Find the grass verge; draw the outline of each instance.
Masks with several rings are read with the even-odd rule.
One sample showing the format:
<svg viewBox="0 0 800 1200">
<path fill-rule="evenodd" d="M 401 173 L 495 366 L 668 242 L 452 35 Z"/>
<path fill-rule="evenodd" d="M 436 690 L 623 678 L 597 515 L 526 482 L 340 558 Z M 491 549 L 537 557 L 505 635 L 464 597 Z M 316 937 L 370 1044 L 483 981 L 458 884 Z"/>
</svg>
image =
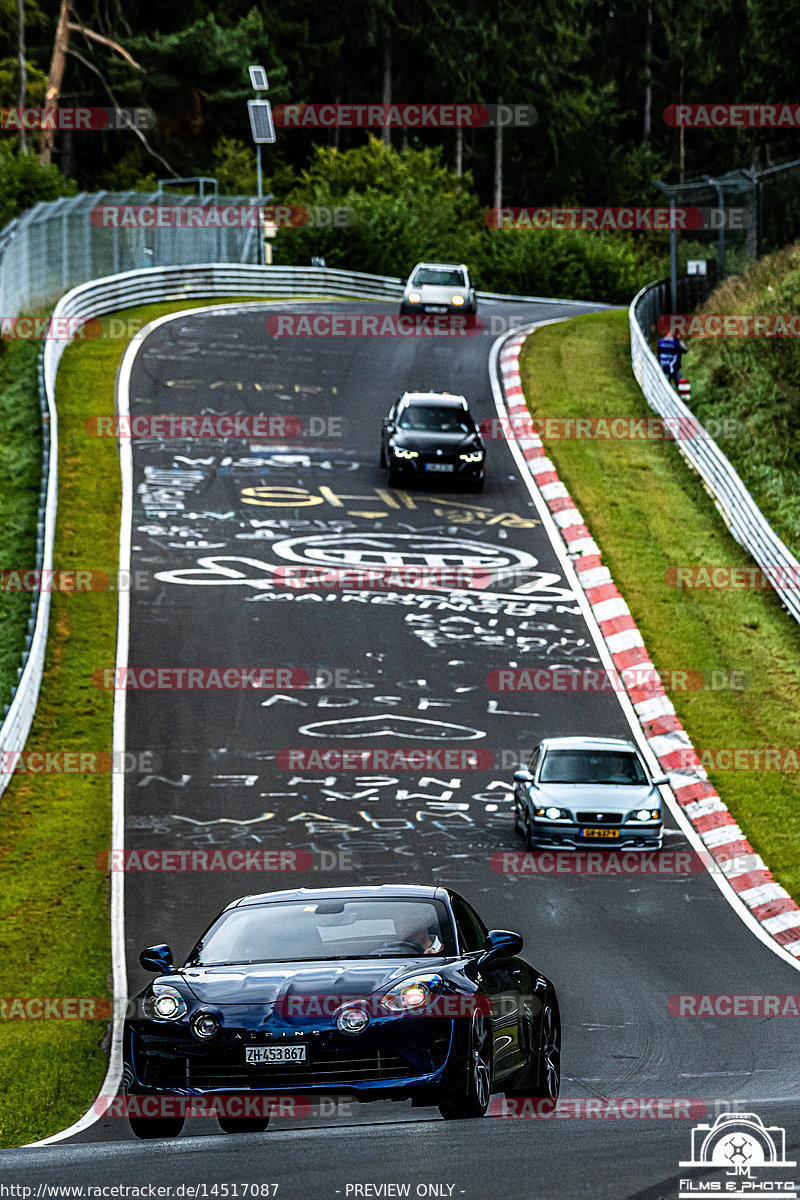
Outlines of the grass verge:
<svg viewBox="0 0 800 1200">
<path fill-rule="evenodd" d="M 800 704 L 800 628 L 781 607 L 773 591 L 677 590 L 666 585 L 665 576 L 670 567 L 689 565 L 752 565 L 749 556 L 732 538 L 697 475 L 690 470 L 672 441 L 559 440 L 546 443 L 547 452 L 585 519 L 642 634 L 653 663 L 660 670 L 695 670 L 705 672 L 743 672 L 749 682 L 744 690 L 673 691 L 669 696 L 697 751 L 713 748 L 797 747 Z M 644 417 L 652 414 L 631 372 L 627 310 L 589 315 L 538 330 L 526 343 L 519 362 L 528 409 L 537 417 Z M 800 903 L 800 773 L 708 770 L 711 781 L 756 850 L 783 885 Z"/>
<path fill-rule="evenodd" d="M 0 799 L 0 998 L 0 1104 L 0 1146 L 11 1146 L 50 1135 L 79 1118 L 92 1102 L 105 1076 L 109 1020 L 13 1019 L 12 997 L 109 999 L 110 943 L 107 875 L 96 867 L 96 856 L 110 846 L 111 782 L 110 774 L 17 774 Z M 117 570 L 120 510 L 119 462 L 115 440 L 86 437 L 83 423 L 90 414 L 114 410 L 115 375 L 124 345 L 117 340 L 74 343 L 63 356 L 56 389 L 59 418 L 59 502 L 53 564 L 64 571 L 93 568 L 113 573 Z M 115 661 L 117 608 L 115 591 L 81 594 L 53 593 L 43 686 L 27 750 L 110 752 L 113 693 L 95 689 L 90 680 L 92 669 Z M 0 469 L 15 454 L 23 493 L 0 491 L 0 527 L 5 564 L 33 563 L 40 464 L 29 419 L 32 412 L 39 427 L 35 369 L 37 346 L 23 343 L 11 346 L 2 363 L 2 382 L 14 381 L 14 406 L 5 404 L 0 419 Z M 145 322 L 164 314 L 213 302 L 196 301 L 142 306 L 115 315 Z M 3 442 L 4 423 L 16 434 L 13 451 Z M 22 626 L 27 622 L 30 596 L 22 594 Z M 29 490 L 33 489 L 31 531 Z"/>
</svg>

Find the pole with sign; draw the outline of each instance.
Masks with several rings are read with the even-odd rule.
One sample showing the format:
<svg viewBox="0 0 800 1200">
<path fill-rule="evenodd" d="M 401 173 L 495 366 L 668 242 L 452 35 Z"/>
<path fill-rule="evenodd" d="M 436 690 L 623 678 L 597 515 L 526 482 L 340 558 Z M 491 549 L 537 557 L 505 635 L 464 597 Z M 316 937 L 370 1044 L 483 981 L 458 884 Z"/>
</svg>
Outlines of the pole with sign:
<svg viewBox="0 0 800 1200">
<path fill-rule="evenodd" d="M 265 237 L 275 235 L 267 232 L 266 223 L 262 231 L 261 211 L 263 195 L 261 149 L 262 144 L 274 144 L 276 140 L 270 102 L 260 98 L 248 101 L 248 112 L 253 140 L 256 146 L 257 172 L 257 188 L 259 215 L 259 265 L 272 260 L 272 247 L 266 248 Z M 258 93 L 268 90 L 268 79 L 264 68 L 260 66 L 249 66 L 251 86 Z"/>
</svg>

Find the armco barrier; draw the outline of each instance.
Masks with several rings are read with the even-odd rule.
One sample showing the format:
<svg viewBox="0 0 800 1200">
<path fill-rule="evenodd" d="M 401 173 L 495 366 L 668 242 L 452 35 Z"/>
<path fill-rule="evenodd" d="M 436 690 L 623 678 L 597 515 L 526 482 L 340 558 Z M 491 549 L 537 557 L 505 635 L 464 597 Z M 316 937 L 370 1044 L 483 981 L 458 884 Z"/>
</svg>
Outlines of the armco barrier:
<svg viewBox="0 0 800 1200">
<path fill-rule="evenodd" d="M 691 467 L 697 472 L 734 538 L 749 552 L 771 581 L 776 578 L 788 581 L 786 585 L 773 585 L 783 604 L 795 619 L 800 621 L 800 589 L 796 586 L 800 576 L 800 564 L 768 523 L 732 465 L 714 441 L 705 435 L 701 426 L 697 425 L 698 435 L 689 439 L 679 439 L 676 444 Z M 648 335 L 668 303 L 668 286 L 661 282 L 642 289 L 630 304 L 629 315 L 633 372 L 651 408 L 661 417 L 696 423 L 694 416 L 670 385 L 648 343 Z"/>
<path fill-rule="evenodd" d="M 269 297 L 342 297 L 399 302 L 404 286 L 399 279 L 329 268 L 285 266 L 265 267 L 243 263 L 213 263 L 141 268 L 96 279 L 72 288 L 56 303 L 53 317 L 85 319 L 146 302 L 238 296 Z M 68 342 L 53 339 L 43 344 L 39 367 L 44 442 L 42 497 L 40 507 L 36 567 L 47 571 L 53 567 L 53 543 L 57 504 L 57 417 L 54 398 L 57 367 Z M 42 679 L 50 605 L 50 592 L 39 592 L 34 597 L 20 676 L 0 731 L 0 752 L 23 749 L 34 715 Z M 8 315 L 16 315 L 29 300 L 23 286 L 13 302 L 9 287 L 5 253 L 0 264 L 0 295 L 6 290 Z M 25 224 L 22 218 L 5 229 L 0 237 L 0 253 L 10 250 Z M 538 301 L 540 297 L 512 297 L 478 292 L 480 299 Z M 0 795 L 10 781 L 10 775 L 0 773 Z M 581 304 L 577 302 L 555 300 L 547 303 Z M 41 290 L 34 291 L 38 303 L 42 300 Z"/>
</svg>

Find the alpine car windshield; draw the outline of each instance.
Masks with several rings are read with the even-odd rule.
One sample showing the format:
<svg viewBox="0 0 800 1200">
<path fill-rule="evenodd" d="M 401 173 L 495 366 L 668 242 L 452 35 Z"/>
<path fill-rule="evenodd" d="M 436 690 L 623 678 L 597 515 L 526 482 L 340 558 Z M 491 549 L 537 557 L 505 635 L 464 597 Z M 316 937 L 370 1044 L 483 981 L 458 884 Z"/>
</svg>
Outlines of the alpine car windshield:
<svg viewBox="0 0 800 1200">
<path fill-rule="evenodd" d="M 474 426 L 468 414 L 462 409 L 454 407 L 438 407 L 427 405 L 417 405 L 411 404 L 402 411 L 397 423 L 399 429 L 417 432 L 450 433 L 472 433 Z"/>
<path fill-rule="evenodd" d="M 466 286 L 463 272 L 456 269 L 444 269 L 422 268 L 413 276 L 413 285 L 418 287 L 427 285 L 447 287 L 462 288 Z"/>
<path fill-rule="evenodd" d="M 332 899 L 326 900 L 271 902 L 243 906 L 225 911 L 200 940 L 189 959 L 191 965 L 203 966 L 371 958 L 441 957 L 455 954 L 455 948 L 446 906 L 438 900 Z"/>
<path fill-rule="evenodd" d="M 542 766 L 540 783 L 627 785 L 646 785 L 648 780 L 640 761 L 635 753 L 612 751 L 591 751 L 576 749 L 555 749 L 547 752 Z"/>
</svg>

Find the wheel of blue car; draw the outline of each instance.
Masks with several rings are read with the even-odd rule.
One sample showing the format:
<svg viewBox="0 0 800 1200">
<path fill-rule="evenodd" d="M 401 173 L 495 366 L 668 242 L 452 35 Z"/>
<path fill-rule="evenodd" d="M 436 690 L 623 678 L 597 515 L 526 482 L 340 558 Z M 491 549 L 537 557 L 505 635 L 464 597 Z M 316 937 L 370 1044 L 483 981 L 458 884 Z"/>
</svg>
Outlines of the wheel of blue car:
<svg viewBox="0 0 800 1200">
<path fill-rule="evenodd" d="M 554 1004 L 548 1002 L 542 1011 L 538 1077 L 537 1085 L 532 1094 L 554 1100 L 558 1098 L 560 1087 L 560 1055 L 561 1037 L 560 1016 Z"/>
<path fill-rule="evenodd" d="M 492 1051 L 492 1035 L 490 1018 L 485 1013 L 477 1012 L 473 1017 L 468 1055 L 466 1087 L 465 1094 L 457 1098 L 439 1104 L 439 1111 L 444 1119 L 466 1119 L 483 1117 L 487 1111 L 491 1097 L 493 1072 Z"/>
<path fill-rule="evenodd" d="M 221 1130 L 227 1134 L 264 1132 L 269 1124 L 269 1114 L 265 1117 L 240 1118 L 224 1117 L 218 1117 L 218 1122 Z"/>
<path fill-rule="evenodd" d="M 131 1130 L 137 1138 L 144 1140 L 175 1138 L 180 1134 L 184 1124 L 184 1117 L 168 1118 L 163 1117 L 153 1118 L 138 1116 L 129 1116 L 128 1118 Z"/>
</svg>

